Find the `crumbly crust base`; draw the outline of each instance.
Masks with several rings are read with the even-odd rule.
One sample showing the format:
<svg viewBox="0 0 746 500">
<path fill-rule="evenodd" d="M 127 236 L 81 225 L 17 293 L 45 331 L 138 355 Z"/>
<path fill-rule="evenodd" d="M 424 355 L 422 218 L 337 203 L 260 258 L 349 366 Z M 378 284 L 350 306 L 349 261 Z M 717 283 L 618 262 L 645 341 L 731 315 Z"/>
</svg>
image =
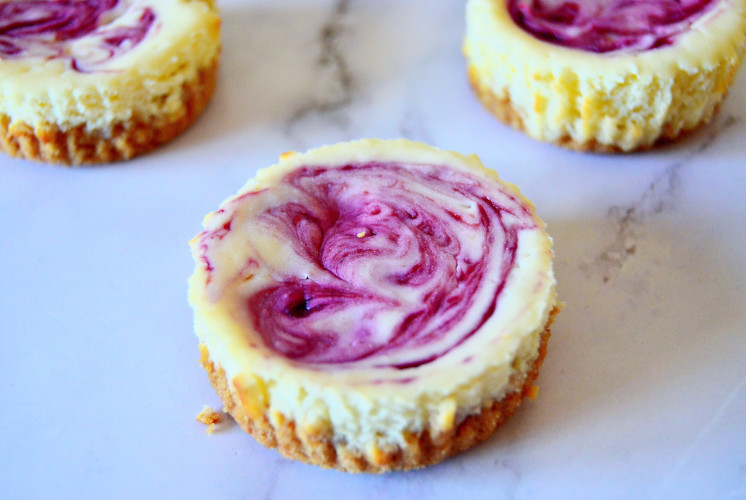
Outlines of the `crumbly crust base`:
<svg viewBox="0 0 746 500">
<path fill-rule="evenodd" d="M 490 401 L 481 411 L 468 417 L 449 431 L 432 435 L 429 429 L 407 436 L 407 446 L 388 449 L 375 449 L 370 453 L 347 447 L 344 442 L 335 439 L 332 430 L 310 432 L 303 430 L 291 420 L 273 418 L 274 425 L 266 415 L 256 416 L 231 390 L 224 370 L 210 359 L 209 351 L 204 344 L 200 344 L 201 357 L 200 363 L 206 371 L 212 385 L 222 400 L 227 410 L 244 430 L 265 446 L 276 449 L 285 457 L 327 468 L 334 468 L 349 472 L 381 473 L 393 470 L 407 470 L 434 464 L 469 448 L 486 439 L 517 409 L 524 397 L 535 398 L 537 388 L 534 383 L 546 354 L 547 343 L 551 334 L 550 326 L 559 309 L 555 307 L 550 314 L 541 338 L 537 357 L 524 375 L 511 380 L 511 386 L 516 388 L 499 400 Z"/>
<path fill-rule="evenodd" d="M 0 111 L 0 150 L 14 157 L 73 166 L 107 163 L 125 160 L 144 154 L 172 140 L 189 128 L 206 107 L 215 91 L 219 56 L 215 56 L 212 61 L 200 69 L 195 77 L 182 85 L 182 103 L 178 112 L 166 115 L 150 116 L 135 116 L 129 120 L 112 123 L 109 130 L 87 130 L 85 124 L 65 129 L 54 123 L 44 123 L 35 127 L 22 121 L 11 121 L 10 117 Z"/>
<path fill-rule="evenodd" d="M 722 100 L 692 128 L 679 129 L 669 126 L 662 129 L 660 135 L 651 143 L 641 143 L 632 149 L 625 149 L 615 144 L 605 144 L 598 141 L 594 138 L 581 142 L 573 139 L 568 133 L 553 141 L 545 141 L 564 148 L 580 152 L 603 153 L 625 153 L 645 151 L 680 140 L 692 134 L 707 124 L 718 111 L 722 102 Z M 480 77 L 479 70 L 471 63 L 468 67 L 468 75 L 470 83 L 481 103 L 487 110 L 502 122 L 532 137 L 525 126 L 520 115 L 514 106 L 509 96 L 502 98 L 496 95 L 492 90 Z M 723 101 L 727 95 L 727 91 L 723 96 Z"/>
</svg>

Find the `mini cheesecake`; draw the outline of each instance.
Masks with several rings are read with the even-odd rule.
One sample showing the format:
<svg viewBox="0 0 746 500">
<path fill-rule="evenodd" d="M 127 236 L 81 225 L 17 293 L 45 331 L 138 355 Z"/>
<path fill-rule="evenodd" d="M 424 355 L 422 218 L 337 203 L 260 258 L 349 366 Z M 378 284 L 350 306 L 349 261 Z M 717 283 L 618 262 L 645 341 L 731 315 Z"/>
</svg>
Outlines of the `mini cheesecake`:
<svg viewBox="0 0 746 500">
<path fill-rule="evenodd" d="M 204 220 L 204 230 L 190 242 L 196 266 L 188 285 L 202 362 L 217 393 L 237 422 L 260 442 L 293 459 L 354 472 L 374 472 L 414 468 L 436 463 L 485 439 L 514 411 L 525 395 L 535 395 L 534 381 L 545 354 L 552 319 L 558 310 L 551 241 L 532 204 L 473 156 L 466 156 L 403 140 L 364 140 L 282 155 L 279 163 L 263 170 Z"/>
<path fill-rule="evenodd" d="M 464 46 L 470 80 L 483 105 L 500 119 L 536 139 L 583 151 L 623 152 L 649 148 L 659 143 L 675 140 L 709 121 L 725 97 L 739 67 L 746 47 L 746 0 L 576 0 L 469 0 L 466 9 L 466 32 Z"/>
<path fill-rule="evenodd" d="M 0 0 L 0 150 L 13 156 L 49 162 L 76 165 L 124 160 L 149 151 L 175 137 L 191 125 L 210 100 L 215 86 L 220 47 L 220 19 L 213 0 L 58 0 Z"/>
</svg>

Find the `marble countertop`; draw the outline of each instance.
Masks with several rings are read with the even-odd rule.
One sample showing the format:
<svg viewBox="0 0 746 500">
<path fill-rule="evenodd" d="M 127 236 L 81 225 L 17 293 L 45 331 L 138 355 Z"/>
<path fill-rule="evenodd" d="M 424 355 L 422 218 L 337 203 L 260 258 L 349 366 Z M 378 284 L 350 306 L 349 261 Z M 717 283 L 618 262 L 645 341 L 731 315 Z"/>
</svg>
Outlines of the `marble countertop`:
<svg viewBox="0 0 746 500">
<path fill-rule="evenodd" d="M 92 168 L 69 169 L 0 157 L 1 292 L 0 379 L 0 496 L 7 498 L 290 498 L 471 498 L 746 498 L 746 87 L 742 71 L 715 121 L 683 142 L 646 153 L 622 156 L 573 153 L 531 140 L 495 121 L 480 105 L 468 87 L 461 47 L 464 1 L 318 0 L 223 0 L 224 55 L 216 98 L 195 126 L 175 142 L 132 162 Z M 222 407 L 200 366 L 185 284 L 193 265 L 186 242 L 200 230 L 202 217 L 282 152 L 364 137 L 405 137 L 465 153 L 475 153 L 534 201 L 555 242 L 558 289 L 567 307 L 557 319 L 535 401 L 528 401 L 491 439 L 456 457 L 425 470 L 376 476 L 346 474 L 292 462 L 257 444 L 229 420 L 210 436 L 194 418 L 204 404 Z"/>
</svg>

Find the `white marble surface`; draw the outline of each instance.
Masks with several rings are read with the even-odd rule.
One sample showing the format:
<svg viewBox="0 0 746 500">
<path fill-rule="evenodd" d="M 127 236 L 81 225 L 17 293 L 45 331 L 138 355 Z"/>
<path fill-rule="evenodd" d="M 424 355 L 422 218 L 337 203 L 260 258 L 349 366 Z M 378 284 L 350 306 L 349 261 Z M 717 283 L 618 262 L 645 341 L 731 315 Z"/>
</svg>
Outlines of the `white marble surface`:
<svg viewBox="0 0 746 500">
<path fill-rule="evenodd" d="M 746 498 L 746 142 L 746 75 L 742 72 L 714 123 L 684 142 L 648 153 L 625 156 L 582 155 L 535 142 L 499 124 L 481 108 L 468 87 L 460 49 L 464 1 L 224 0 L 224 56 L 216 98 L 200 121 L 180 139 L 150 155 L 125 164 L 74 170 L 0 157 L 1 292 L 0 379 L 0 498 L 390 498 L 663 498 Z M 379 476 L 352 475 L 291 462 L 262 447 L 229 422 L 210 437 L 194 418 L 204 403 L 221 407 L 200 366 L 186 298 L 186 280 L 193 267 L 186 241 L 199 231 L 202 217 L 281 152 L 356 138 L 401 136 L 468 153 L 475 152 L 534 201 L 555 240 L 559 290 L 567 306 L 556 322 L 536 401 L 526 403 L 494 437 L 462 455 L 425 470 Z"/>
</svg>

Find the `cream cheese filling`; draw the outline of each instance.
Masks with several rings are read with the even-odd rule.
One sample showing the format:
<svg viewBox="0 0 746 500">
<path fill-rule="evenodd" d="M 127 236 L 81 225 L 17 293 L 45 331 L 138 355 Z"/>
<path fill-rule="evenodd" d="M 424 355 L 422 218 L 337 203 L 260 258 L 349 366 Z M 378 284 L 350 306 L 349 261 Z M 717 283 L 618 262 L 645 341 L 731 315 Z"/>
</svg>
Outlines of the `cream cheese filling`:
<svg viewBox="0 0 746 500">
<path fill-rule="evenodd" d="M 511 390 L 535 357 L 549 315 L 556 303 L 550 241 L 532 206 L 513 186 L 502 182 L 476 159 L 405 141 L 367 140 L 283 156 L 279 164 L 264 170 L 205 220 L 205 231 L 191 242 L 197 267 L 190 281 L 190 299 L 195 311 L 195 330 L 237 391 L 250 392 L 259 412 L 312 428 L 333 428 L 338 438 L 363 450 L 370 443 L 403 445 L 407 432 L 418 432 L 428 427 L 445 430 Z M 441 305 L 430 312 L 434 322 L 423 321 L 410 331 L 405 327 L 420 319 L 439 284 L 448 280 L 446 270 L 484 257 L 485 261 L 475 274 L 476 291 L 468 296 L 453 292 L 469 280 L 452 280 L 452 302 L 441 290 Z M 444 187 L 457 185 L 462 192 L 483 193 L 503 213 L 492 216 L 503 225 L 480 235 L 477 213 L 489 204 L 479 196 L 462 199 Z M 292 243 L 299 233 L 313 235 L 307 221 L 315 220 L 327 231 L 317 260 L 307 253 L 312 238 Z M 318 195 L 334 191 L 335 222 L 324 225 Z M 420 208 L 418 215 L 399 213 L 405 222 L 396 221 L 393 228 L 375 224 L 376 217 L 397 220 L 388 211 L 402 206 Z M 300 288 L 313 291 L 300 302 L 282 303 Z M 461 231 L 435 230 L 433 214 L 447 226 L 454 223 Z M 433 240 L 441 244 L 437 258 L 423 257 Z M 330 346 L 326 352 L 304 342 L 304 335 Z M 286 212 L 297 204 L 310 211 L 302 223 L 296 212 Z M 261 329 L 279 329 L 286 337 L 280 342 Z M 290 228 L 286 219 L 271 219 L 280 209 L 295 225 Z M 258 310 L 250 311 L 254 297 L 260 297 Z M 440 324 L 450 324 L 446 331 L 439 330 Z M 396 245 L 386 242 L 394 234 Z M 275 323 L 266 319 L 280 315 Z"/>
</svg>

